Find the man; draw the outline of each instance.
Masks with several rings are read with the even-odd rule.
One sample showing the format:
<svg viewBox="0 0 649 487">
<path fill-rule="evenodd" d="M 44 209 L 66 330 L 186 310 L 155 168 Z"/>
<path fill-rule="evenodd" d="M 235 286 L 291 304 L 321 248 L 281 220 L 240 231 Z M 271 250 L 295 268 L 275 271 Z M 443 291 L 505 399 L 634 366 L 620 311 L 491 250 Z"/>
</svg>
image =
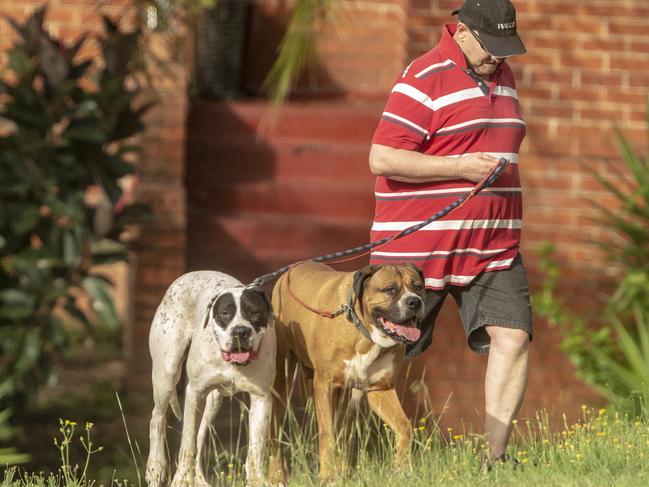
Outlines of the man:
<svg viewBox="0 0 649 487">
<path fill-rule="evenodd" d="M 371 234 L 372 241 L 391 235 L 426 219 L 470 190 L 492 170 L 502 156 L 511 161 L 508 169 L 493 185 L 444 218 L 373 252 L 372 263 L 411 262 L 421 267 L 426 277 L 428 315 L 423 327 L 421 340 L 408 350 L 408 357 L 417 356 L 430 345 L 436 317 L 446 296 L 450 293 L 457 302 L 470 348 L 476 352 L 489 353 L 485 382 L 485 435 L 492 459 L 504 461 L 507 443 L 526 388 L 528 372 L 528 345 L 532 335 L 531 311 L 526 274 L 519 253 L 522 207 L 518 162 L 518 153 L 525 131 L 512 72 L 505 60 L 510 56 L 525 53 L 525 48 L 517 33 L 515 8 L 509 0 L 467 0 L 459 11 L 459 23 L 444 26 L 441 40 L 435 48 L 412 62 L 399 77 L 391 93 L 374 136 L 369 160 L 372 172 L 377 176 L 375 217 Z"/>
</svg>

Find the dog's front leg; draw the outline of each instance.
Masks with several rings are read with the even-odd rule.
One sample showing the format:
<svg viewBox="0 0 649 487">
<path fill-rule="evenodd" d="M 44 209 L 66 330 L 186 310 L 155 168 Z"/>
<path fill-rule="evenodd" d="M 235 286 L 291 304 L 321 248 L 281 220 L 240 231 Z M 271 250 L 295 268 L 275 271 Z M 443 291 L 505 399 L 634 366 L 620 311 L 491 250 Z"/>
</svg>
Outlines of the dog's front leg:
<svg viewBox="0 0 649 487">
<path fill-rule="evenodd" d="M 316 374 L 314 378 L 313 384 L 319 439 L 319 466 L 320 464 L 319 478 L 326 481 L 334 479 L 335 474 L 335 454 L 334 443 L 335 437 L 333 429 L 333 425 L 332 384 L 330 378 L 324 378 Z"/>
<path fill-rule="evenodd" d="M 221 406 L 223 396 L 217 390 L 213 390 L 208 394 L 205 402 L 205 406 L 198 432 L 196 444 L 197 444 L 197 451 L 195 463 L 195 485 L 202 487 L 209 487 L 210 485 L 205 476 L 202 466 L 202 453 L 207 440 L 207 434 L 212 423 Z"/>
<path fill-rule="evenodd" d="M 270 393 L 266 394 L 251 394 L 250 395 L 249 428 L 248 453 L 245 468 L 246 469 L 247 485 L 262 485 L 264 478 L 262 469 L 267 446 L 272 404 L 272 397 Z"/>
<path fill-rule="evenodd" d="M 205 392 L 199 389 L 190 381 L 187 386 L 186 391 L 181 442 L 177 470 L 172 482 L 172 487 L 179 487 L 187 485 L 193 485 L 194 481 L 194 472 L 196 452 L 197 428 L 198 419 L 203 409 L 205 401 Z"/>
<path fill-rule="evenodd" d="M 399 400 L 395 389 L 388 389 L 386 390 L 380 390 L 368 391 L 367 397 L 370 408 L 396 433 L 396 445 L 395 466 L 400 468 L 410 463 L 410 444 L 412 437 L 412 431 L 410 422 L 403 410 Z"/>
</svg>

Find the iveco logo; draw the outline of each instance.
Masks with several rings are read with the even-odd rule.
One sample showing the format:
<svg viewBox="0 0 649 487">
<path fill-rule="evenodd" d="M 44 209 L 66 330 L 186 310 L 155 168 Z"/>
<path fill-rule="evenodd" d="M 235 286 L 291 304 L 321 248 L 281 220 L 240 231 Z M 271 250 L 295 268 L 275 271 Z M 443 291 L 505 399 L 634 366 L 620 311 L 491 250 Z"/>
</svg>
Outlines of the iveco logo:
<svg viewBox="0 0 649 487">
<path fill-rule="evenodd" d="M 498 29 L 502 30 L 504 29 L 508 29 L 515 28 L 516 24 L 516 22 L 512 22 L 508 23 L 499 23 L 498 25 Z"/>
</svg>

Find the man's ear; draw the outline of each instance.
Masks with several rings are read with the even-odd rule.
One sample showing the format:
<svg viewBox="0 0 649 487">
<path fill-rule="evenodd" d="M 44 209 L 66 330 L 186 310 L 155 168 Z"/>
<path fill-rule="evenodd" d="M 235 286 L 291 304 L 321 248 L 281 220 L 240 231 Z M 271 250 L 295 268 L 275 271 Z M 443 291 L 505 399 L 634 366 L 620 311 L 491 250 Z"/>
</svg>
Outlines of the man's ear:
<svg viewBox="0 0 649 487">
<path fill-rule="evenodd" d="M 353 285 L 354 301 L 361 299 L 362 294 L 364 289 L 364 284 L 368 278 L 369 278 L 381 268 L 377 265 L 369 265 L 364 268 L 360 270 L 355 272 L 353 278 Z"/>
<path fill-rule="evenodd" d="M 214 297 L 211 298 L 207 306 L 204 316 L 203 321 L 202 328 L 204 328 L 208 325 L 213 306 L 221 294 L 217 293 Z"/>
<path fill-rule="evenodd" d="M 469 31 L 469 27 L 464 24 L 465 23 L 459 22 L 457 24 L 457 29 L 455 35 L 457 41 L 465 42 L 464 41 L 467 35 L 471 35 Z"/>
</svg>

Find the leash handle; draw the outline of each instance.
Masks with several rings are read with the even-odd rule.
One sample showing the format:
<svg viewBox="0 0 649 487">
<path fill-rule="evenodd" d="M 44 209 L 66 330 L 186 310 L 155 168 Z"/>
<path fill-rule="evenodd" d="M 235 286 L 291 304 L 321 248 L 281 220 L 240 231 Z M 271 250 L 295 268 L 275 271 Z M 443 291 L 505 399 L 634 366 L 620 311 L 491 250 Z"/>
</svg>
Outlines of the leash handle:
<svg viewBox="0 0 649 487">
<path fill-rule="evenodd" d="M 295 265 L 308 261 L 316 262 L 335 261 L 331 264 L 341 263 L 361 257 L 377 247 L 383 247 L 392 241 L 410 234 L 422 228 L 430 223 L 443 217 L 462 205 L 471 198 L 494 183 L 506 169 L 510 163 L 506 158 L 500 158 L 499 162 L 485 178 L 477 184 L 472 190 L 424 221 L 403 230 L 395 235 L 373 242 L 364 245 L 298 262 L 281 268 L 273 272 L 258 277 L 253 281 L 252 285 L 262 286 L 266 283 L 291 269 Z"/>
</svg>

